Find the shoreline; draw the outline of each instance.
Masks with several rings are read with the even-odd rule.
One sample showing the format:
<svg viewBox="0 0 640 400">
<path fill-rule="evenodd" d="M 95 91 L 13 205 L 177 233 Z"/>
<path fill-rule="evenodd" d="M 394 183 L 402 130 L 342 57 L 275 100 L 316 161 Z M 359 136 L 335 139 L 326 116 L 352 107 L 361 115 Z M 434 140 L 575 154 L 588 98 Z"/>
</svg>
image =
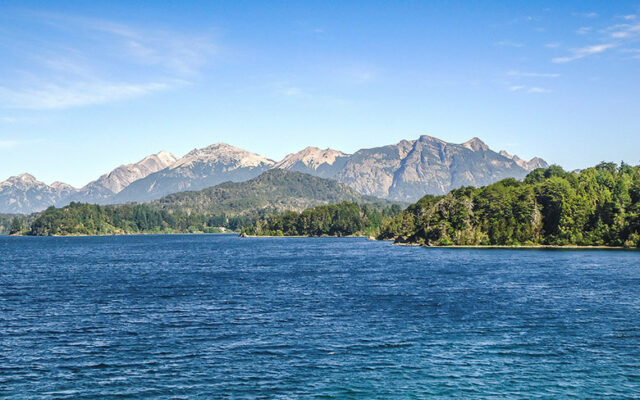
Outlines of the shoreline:
<svg viewBox="0 0 640 400">
<path fill-rule="evenodd" d="M 345 238 L 361 238 L 371 241 L 392 242 L 392 245 L 399 246 L 446 249 L 510 249 L 514 250 L 521 249 L 538 249 L 542 250 L 546 249 L 550 250 L 554 249 L 577 250 L 583 249 L 604 250 L 640 250 L 640 248 L 633 248 L 621 246 L 591 245 L 428 245 L 417 243 L 395 242 L 391 239 L 376 239 L 370 236 L 362 235 L 332 236 L 282 235 L 284 236 L 264 235 L 242 235 L 237 232 L 217 232 L 213 233 L 199 232 L 185 232 L 127 233 L 105 234 L 82 234 L 60 235 L 48 235 L 44 236 L 30 235 L 0 235 L 8 237 L 54 237 L 58 238 L 71 237 L 100 237 L 123 236 L 149 236 L 156 235 L 160 236 L 169 235 L 233 235 L 239 238 Z"/>
<path fill-rule="evenodd" d="M 393 245 L 404 246 L 430 248 L 455 248 L 486 249 L 609 249 L 632 250 L 638 250 L 638 248 L 632 248 L 621 246 L 591 245 L 445 245 L 431 245 L 431 246 L 415 243 L 393 243 Z"/>
<path fill-rule="evenodd" d="M 203 232 L 138 232 L 136 233 L 125 233 L 103 234 L 80 234 L 58 235 L 60 234 L 52 235 L 15 235 L 17 234 L 9 235 L 0 235 L 0 236 L 15 237 L 55 237 L 59 238 L 70 237 L 104 237 L 127 236 L 150 236 L 155 235 L 159 236 L 170 235 L 237 235 L 239 232 L 213 232 L 211 233 Z"/>
</svg>

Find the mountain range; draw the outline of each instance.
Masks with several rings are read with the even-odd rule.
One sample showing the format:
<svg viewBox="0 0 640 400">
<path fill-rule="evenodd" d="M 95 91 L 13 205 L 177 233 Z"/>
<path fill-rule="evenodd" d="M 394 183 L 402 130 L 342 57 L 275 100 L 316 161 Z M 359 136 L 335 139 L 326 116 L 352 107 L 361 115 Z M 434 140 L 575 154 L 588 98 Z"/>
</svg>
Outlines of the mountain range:
<svg viewBox="0 0 640 400">
<path fill-rule="evenodd" d="M 375 210 L 388 214 L 401 210 L 401 205 L 393 202 L 359 194 L 353 189 L 336 181 L 298 172 L 281 169 L 270 169 L 256 177 L 242 182 L 226 182 L 197 191 L 187 191 L 171 194 L 151 202 L 120 205 L 100 205 L 73 203 L 61 208 L 53 208 L 21 218 L 24 233 L 32 235 L 89 235 L 180 232 L 184 233 L 207 232 L 218 232 L 221 228 L 238 230 L 247 225 L 254 224 L 257 220 L 287 211 L 301 212 L 315 206 L 344 203 L 366 205 L 366 210 Z M 7 223 L 7 215 L 0 214 L 0 227 L 4 227 L 5 232 L 12 229 L 13 221 Z M 328 223 L 327 214 L 322 214 L 323 226 Z"/>
<path fill-rule="evenodd" d="M 179 159 L 165 151 L 145 157 L 138 162 L 121 166 L 78 189 L 60 182 L 48 185 L 27 174 L 11 177 L 0 184 L 0 213 L 30 213 L 40 211 L 50 206 L 63 206 L 73 201 L 102 204 L 154 201 L 172 193 L 201 190 L 227 181 L 240 182 L 249 180 L 270 169 L 284 169 L 335 180 L 352 188 L 360 194 L 398 201 L 413 202 L 426 194 L 443 194 L 460 186 L 484 186 L 508 177 L 523 179 L 532 169 L 548 167 L 547 162 L 537 157 L 527 161 L 503 151 L 495 152 L 477 137 L 460 144 L 449 143 L 434 137 L 424 135 L 415 140 L 403 140 L 396 144 L 359 150 L 350 155 L 337 150 L 308 147 L 277 162 L 257 154 L 222 143 L 217 143 L 201 149 L 194 149 Z"/>
</svg>

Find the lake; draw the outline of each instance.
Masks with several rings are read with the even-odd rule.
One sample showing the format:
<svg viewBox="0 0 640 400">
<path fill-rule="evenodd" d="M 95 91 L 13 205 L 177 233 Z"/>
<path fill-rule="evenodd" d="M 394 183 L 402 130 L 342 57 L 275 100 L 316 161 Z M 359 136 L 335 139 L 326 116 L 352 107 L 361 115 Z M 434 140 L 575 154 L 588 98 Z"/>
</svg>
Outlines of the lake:
<svg viewBox="0 0 640 400">
<path fill-rule="evenodd" d="M 162 236 L 79 237 L 59 238 L 0 237 L 0 397 L 52 399 L 118 398 L 226 398 L 233 399 L 256 398 L 496 398 L 640 398 L 640 252 L 608 250 L 456 249 L 407 247 L 356 238 L 240 238 L 230 235 L 168 235 Z"/>
</svg>

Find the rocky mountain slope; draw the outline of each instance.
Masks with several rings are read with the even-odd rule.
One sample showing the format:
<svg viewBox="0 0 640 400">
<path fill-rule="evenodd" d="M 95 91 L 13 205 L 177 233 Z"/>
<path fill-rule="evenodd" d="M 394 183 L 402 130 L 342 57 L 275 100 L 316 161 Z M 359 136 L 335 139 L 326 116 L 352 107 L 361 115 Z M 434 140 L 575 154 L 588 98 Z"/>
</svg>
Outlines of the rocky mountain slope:
<svg viewBox="0 0 640 400">
<path fill-rule="evenodd" d="M 121 166 L 91 182 L 80 189 L 75 188 L 65 183 L 57 182 L 48 185 L 35 179 L 32 175 L 27 174 L 11 177 L 5 181 L 0 183 L 0 212 L 9 213 L 21 213 L 26 214 L 41 211 L 50 206 L 63 206 L 72 201 L 103 204 L 131 183 L 159 170 L 163 169 L 175 162 L 176 158 L 168 152 L 161 152 L 146 157 L 138 162 Z"/>
<path fill-rule="evenodd" d="M 67 199 L 65 199 L 66 202 L 73 201 L 91 203 L 104 204 L 110 202 L 111 198 L 120 192 L 134 182 L 160 170 L 164 169 L 177 161 L 177 158 L 168 152 L 163 151 L 158 153 L 150 155 L 135 163 L 120 166 L 108 173 L 101 176 L 96 180 L 89 183 Z"/>
<path fill-rule="evenodd" d="M 320 149 L 316 147 L 308 147 L 297 153 L 288 154 L 284 159 L 274 165 L 274 168 L 284 169 L 306 173 L 325 178 L 333 178 L 345 165 L 349 155 L 333 149 Z"/>
<path fill-rule="evenodd" d="M 111 199 L 109 203 L 119 203 L 149 201 L 158 199 L 165 195 L 188 190 L 198 190 L 228 181 L 244 181 L 255 177 L 274 166 L 275 162 L 257 154 L 222 143 L 217 143 L 202 149 L 195 149 L 168 167 L 132 183 Z"/>
<path fill-rule="evenodd" d="M 535 157 L 528 161 L 524 160 L 520 158 L 516 155 L 512 155 L 508 153 L 504 150 L 500 150 L 499 154 L 513 160 L 517 164 L 521 167 L 529 171 L 539 168 L 547 168 L 548 166 L 547 162 L 539 157 Z"/>
<path fill-rule="evenodd" d="M 199 190 L 229 181 L 240 182 L 251 179 L 270 169 L 283 169 L 335 180 L 352 188 L 360 194 L 407 202 L 414 202 L 425 194 L 442 194 L 461 186 L 484 186 L 508 177 L 522 179 L 531 170 L 549 166 L 544 160 L 536 157 L 527 161 L 503 151 L 495 152 L 477 137 L 459 145 L 424 135 L 415 140 L 403 140 L 396 144 L 359 150 L 352 154 L 346 154 L 337 150 L 308 147 L 297 153 L 290 154 L 277 163 L 260 155 L 222 143 L 193 150 L 178 160 L 171 153 L 161 152 L 147 157 L 136 163 L 121 166 L 79 189 L 58 182 L 49 186 L 28 175 L 13 177 L 0 184 L 0 212 L 13 213 L 28 213 L 41 210 L 51 205 L 62 206 L 72 201 L 105 204 L 152 201 L 169 194 L 190 190 Z"/>
<path fill-rule="evenodd" d="M 327 168 L 322 171 L 322 177 L 334 179 L 351 187 L 361 193 L 378 197 L 409 202 L 415 201 L 426 194 L 444 194 L 452 189 L 464 186 L 483 186 L 508 177 L 522 179 L 527 173 L 536 168 L 549 166 L 544 160 L 537 158 L 527 161 L 522 160 L 505 152 L 502 154 L 495 152 L 479 139 L 475 138 L 461 144 L 448 143 L 435 137 L 425 135 L 411 141 L 404 140 L 394 145 L 359 150 L 351 155 L 343 155 L 334 162 L 331 169 Z M 280 163 L 284 169 L 302 169 L 299 163 Z M 305 160 L 304 152 L 287 156 L 288 159 Z M 319 169 L 307 168 L 303 171 L 320 176 Z"/>
<path fill-rule="evenodd" d="M 51 185 L 46 184 L 37 180 L 34 176 L 25 173 L 17 176 L 10 177 L 5 181 L 0 183 L 0 212 L 5 213 L 27 213 L 44 209 L 52 205 L 57 204 L 61 197 L 67 196 L 77 190 L 69 185 L 57 182 Z"/>
</svg>

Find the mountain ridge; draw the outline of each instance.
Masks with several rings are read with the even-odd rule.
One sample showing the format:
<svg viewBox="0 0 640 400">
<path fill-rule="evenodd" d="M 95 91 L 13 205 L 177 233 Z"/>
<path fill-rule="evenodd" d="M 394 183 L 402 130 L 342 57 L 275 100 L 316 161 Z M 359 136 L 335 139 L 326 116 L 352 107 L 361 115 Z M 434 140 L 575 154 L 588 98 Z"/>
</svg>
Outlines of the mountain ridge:
<svg viewBox="0 0 640 400">
<path fill-rule="evenodd" d="M 535 157 L 527 161 L 503 151 L 495 152 L 477 136 L 457 145 L 429 135 L 422 135 L 414 140 L 402 140 L 395 144 L 361 149 L 351 154 L 330 148 L 322 149 L 311 146 L 287 155 L 278 162 L 252 152 L 223 143 L 215 143 L 206 147 L 192 150 L 180 158 L 164 151 L 147 156 L 135 163 L 121 165 L 79 189 L 58 181 L 47 185 L 29 174 L 22 174 L 0 183 L 0 212 L 25 213 L 40 211 L 51 205 L 60 206 L 72 201 L 102 204 L 117 204 L 130 202 L 153 201 L 172 193 L 204 189 L 226 181 L 242 182 L 256 177 L 265 171 L 276 168 L 311 174 L 323 178 L 332 179 L 351 187 L 359 193 L 382 198 L 411 202 L 427 194 L 442 194 L 461 186 L 483 186 L 507 177 L 522 179 L 531 170 L 549 166 L 542 158 Z"/>
</svg>

